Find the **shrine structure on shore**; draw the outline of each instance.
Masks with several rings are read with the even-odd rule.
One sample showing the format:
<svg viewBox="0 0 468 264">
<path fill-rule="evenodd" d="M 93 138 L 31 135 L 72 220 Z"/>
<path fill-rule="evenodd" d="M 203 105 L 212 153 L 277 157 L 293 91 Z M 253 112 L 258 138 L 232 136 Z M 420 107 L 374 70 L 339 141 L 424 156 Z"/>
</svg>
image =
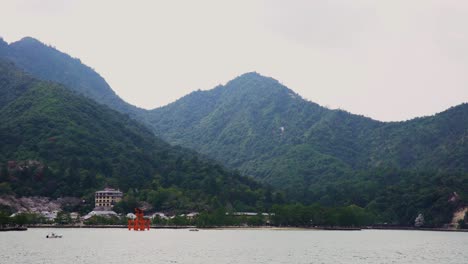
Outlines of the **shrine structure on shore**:
<svg viewBox="0 0 468 264">
<path fill-rule="evenodd" d="M 140 231 L 149 230 L 150 228 L 150 219 L 145 219 L 144 216 L 144 212 L 142 209 L 136 208 L 135 207 L 135 212 L 136 218 L 134 219 L 129 219 L 128 222 L 128 230 Z"/>
</svg>

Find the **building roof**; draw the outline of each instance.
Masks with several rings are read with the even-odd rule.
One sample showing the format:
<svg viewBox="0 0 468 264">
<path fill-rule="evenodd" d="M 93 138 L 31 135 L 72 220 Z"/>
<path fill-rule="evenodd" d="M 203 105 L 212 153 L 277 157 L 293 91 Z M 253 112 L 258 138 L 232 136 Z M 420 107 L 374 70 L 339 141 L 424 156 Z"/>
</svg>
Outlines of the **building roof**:
<svg viewBox="0 0 468 264">
<path fill-rule="evenodd" d="M 136 218 L 136 215 L 132 213 L 128 213 L 126 216 L 127 218 L 134 219 Z"/>
<path fill-rule="evenodd" d="M 166 219 L 170 218 L 163 213 L 161 212 L 157 212 L 155 213 L 151 216 L 153 218 L 158 217 L 162 219 Z"/>
<path fill-rule="evenodd" d="M 275 215 L 274 214 L 273 212 L 272 214 L 264 213 L 248 212 L 233 212 L 232 215 L 239 216 L 257 216 L 259 214 L 263 216 Z M 230 213 L 225 213 L 228 214 Z"/>
<path fill-rule="evenodd" d="M 94 192 L 97 194 L 116 194 L 123 195 L 123 192 L 119 191 L 121 190 L 116 190 L 112 188 L 106 188 L 103 190 Z"/>
<path fill-rule="evenodd" d="M 84 216 L 83 219 L 87 220 L 93 216 L 118 216 L 116 212 L 112 211 L 91 211 L 91 212 Z"/>
</svg>

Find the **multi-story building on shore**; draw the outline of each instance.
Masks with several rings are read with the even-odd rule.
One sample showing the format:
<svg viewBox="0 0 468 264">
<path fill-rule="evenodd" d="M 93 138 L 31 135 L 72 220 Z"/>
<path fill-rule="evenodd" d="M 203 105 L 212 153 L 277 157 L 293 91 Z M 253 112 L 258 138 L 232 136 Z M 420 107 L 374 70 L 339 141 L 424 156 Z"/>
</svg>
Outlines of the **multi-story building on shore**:
<svg viewBox="0 0 468 264">
<path fill-rule="evenodd" d="M 97 208 L 110 209 L 118 202 L 122 200 L 123 194 L 120 190 L 116 190 L 111 188 L 106 188 L 103 190 L 95 192 L 95 207 Z"/>
</svg>

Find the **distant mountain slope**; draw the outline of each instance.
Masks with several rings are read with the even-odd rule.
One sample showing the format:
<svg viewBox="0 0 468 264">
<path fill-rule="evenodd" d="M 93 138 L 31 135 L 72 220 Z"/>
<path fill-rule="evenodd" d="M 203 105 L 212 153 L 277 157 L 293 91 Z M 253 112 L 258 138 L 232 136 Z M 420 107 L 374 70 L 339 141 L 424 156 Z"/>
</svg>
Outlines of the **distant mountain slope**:
<svg viewBox="0 0 468 264">
<path fill-rule="evenodd" d="M 229 82 L 224 86 L 219 86 L 212 90 L 195 92 L 167 106 L 151 111 L 150 123 L 158 134 L 172 143 L 190 147 L 217 159 L 229 166 L 263 179 L 277 186 L 284 186 L 284 182 L 302 184 L 304 177 L 313 177 L 320 174 L 335 174 L 355 166 L 360 166 L 361 155 L 355 153 L 365 152 L 367 146 L 360 143 L 360 139 L 370 130 L 382 125 L 381 123 L 364 117 L 351 115 L 342 111 L 333 111 L 307 101 L 275 80 L 255 73 L 247 73 Z"/>
<path fill-rule="evenodd" d="M 439 226 L 449 221 L 454 210 L 468 201 L 467 104 L 463 104 L 431 117 L 420 118 L 405 122 L 384 123 L 338 110 L 331 110 L 305 100 L 275 80 L 255 73 L 248 73 L 210 91 L 197 91 L 167 106 L 150 111 L 138 109 L 123 102 L 96 72 L 69 56 L 30 38 L 9 45 L 0 40 L 0 58 L 6 58 L 36 78 L 55 81 L 68 85 L 67 89 L 55 83 L 39 81 L 13 67 L 12 63 L 0 62 L 0 194 L 12 191 L 19 195 L 88 195 L 91 200 L 93 190 L 107 185 L 119 187 L 159 208 L 204 208 L 222 205 L 239 210 L 254 210 L 283 199 L 280 194 L 274 196 L 253 181 L 226 170 L 184 148 L 170 146 L 152 135 L 153 130 L 172 143 L 191 148 L 225 164 L 288 191 L 288 198 L 306 203 L 319 203 L 330 206 L 357 205 L 370 209 L 384 222 L 407 225 L 414 224 L 414 217 L 423 212 L 428 224 Z M 123 115 L 109 109 L 102 104 L 150 124 L 152 131 Z M 5 166 L 8 160 L 19 161 L 13 170 Z M 91 101 L 68 90 L 72 90 L 98 102 Z"/>
<path fill-rule="evenodd" d="M 0 83 L 2 90 L 0 98 L 0 109 L 13 101 L 26 92 L 36 81 L 36 80 L 29 75 L 23 72 L 16 69 L 13 63 L 1 60 L 0 63 L 0 72 L 3 74 L 0 74 Z"/>
<path fill-rule="evenodd" d="M 298 186 L 311 184 L 319 179 L 328 180 L 338 177 L 347 177 L 351 171 L 378 168 L 414 169 L 444 171 L 468 171 L 468 104 L 463 104 L 431 117 L 420 118 L 405 122 L 384 123 L 338 110 L 330 110 L 303 99 L 298 95 L 272 78 L 264 77 L 256 73 L 247 73 L 229 82 L 224 86 L 219 86 L 211 90 L 194 92 L 167 106 L 151 111 L 149 120 L 157 134 L 172 143 L 189 147 L 221 161 L 231 168 L 237 168 L 245 173 L 253 175 L 278 187 Z"/>
<path fill-rule="evenodd" d="M 305 100 L 275 80 L 255 73 L 247 73 L 211 90 L 194 92 L 169 105 L 151 111 L 149 120 L 157 134 L 172 143 L 192 148 L 246 174 L 251 175 L 286 191 L 288 198 L 306 203 L 317 203 L 334 206 L 357 204 L 378 213 L 382 222 L 404 225 L 412 225 L 417 214 L 423 213 L 428 223 L 439 226 L 450 221 L 454 211 L 468 202 L 468 104 L 459 105 L 436 115 L 403 122 L 381 122 L 339 110 L 331 110 Z"/>
<path fill-rule="evenodd" d="M 130 118 L 71 91 L 56 83 L 36 80 L 15 68 L 12 63 L 0 60 L 0 131 L 0 195 L 11 192 L 18 195 L 73 196 L 92 196 L 94 191 L 107 185 L 120 188 L 151 203 L 158 209 L 200 209 L 223 205 L 229 205 L 240 210 L 249 210 L 262 200 L 265 193 L 260 185 L 235 173 L 230 172 L 186 149 L 171 146 L 155 137 L 151 131 Z M 7 161 L 22 165 L 7 166 Z"/>
<path fill-rule="evenodd" d="M 384 165 L 408 169 L 446 171 L 459 171 L 468 172 L 468 104 L 464 103 L 432 116 L 419 118 L 404 122 L 396 122 L 388 123 L 374 132 L 367 138 L 371 145 L 370 163 L 373 167 Z"/>
<path fill-rule="evenodd" d="M 127 103 L 120 98 L 110 87 L 102 77 L 91 68 L 81 63 L 79 59 L 73 58 L 67 54 L 63 53 L 52 47 L 48 46 L 33 38 L 26 37 L 9 45 L 0 38 L 0 58 L 8 59 L 16 64 L 16 66 L 40 79 L 53 81 L 63 84 L 67 87 L 79 93 L 111 108 L 138 118 L 143 110 Z"/>
<path fill-rule="evenodd" d="M 272 78 L 267 78 L 255 73 L 246 74 L 212 90 L 194 92 L 167 106 L 150 111 L 140 109 L 126 103 L 116 95 L 102 77 L 89 67 L 69 56 L 30 37 L 9 44 L 0 39 L 0 57 L 13 61 L 15 65 L 41 79 L 59 82 L 83 95 L 143 122 L 171 143 L 189 147 L 205 154 L 247 174 L 253 175 L 278 186 L 306 178 L 306 182 L 328 174 L 341 175 L 342 171 L 371 168 L 390 167 L 406 169 L 468 170 L 466 139 L 467 124 L 466 103 L 438 115 L 404 122 L 384 123 L 338 110 L 330 110 L 303 99 L 298 95 Z M 303 166 L 294 165 L 286 160 L 296 163 L 300 161 Z M 9 98 L 2 97 L 0 104 Z"/>
</svg>

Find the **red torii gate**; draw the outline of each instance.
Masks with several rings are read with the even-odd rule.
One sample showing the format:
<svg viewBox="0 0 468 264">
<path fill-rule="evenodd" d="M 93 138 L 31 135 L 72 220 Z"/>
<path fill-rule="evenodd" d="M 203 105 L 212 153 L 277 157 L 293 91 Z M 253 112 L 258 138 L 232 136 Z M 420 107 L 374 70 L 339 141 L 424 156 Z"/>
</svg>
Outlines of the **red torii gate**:
<svg viewBox="0 0 468 264">
<path fill-rule="evenodd" d="M 130 230 L 133 228 L 134 231 L 144 231 L 145 229 L 149 230 L 150 228 L 150 219 L 145 219 L 144 216 L 144 212 L 142 209 L 136 208 L 135 209 L 135 213 L 136 217 L 134 220 L 130 219 L 128 221 L 128 230 Z"/>
</svg>

